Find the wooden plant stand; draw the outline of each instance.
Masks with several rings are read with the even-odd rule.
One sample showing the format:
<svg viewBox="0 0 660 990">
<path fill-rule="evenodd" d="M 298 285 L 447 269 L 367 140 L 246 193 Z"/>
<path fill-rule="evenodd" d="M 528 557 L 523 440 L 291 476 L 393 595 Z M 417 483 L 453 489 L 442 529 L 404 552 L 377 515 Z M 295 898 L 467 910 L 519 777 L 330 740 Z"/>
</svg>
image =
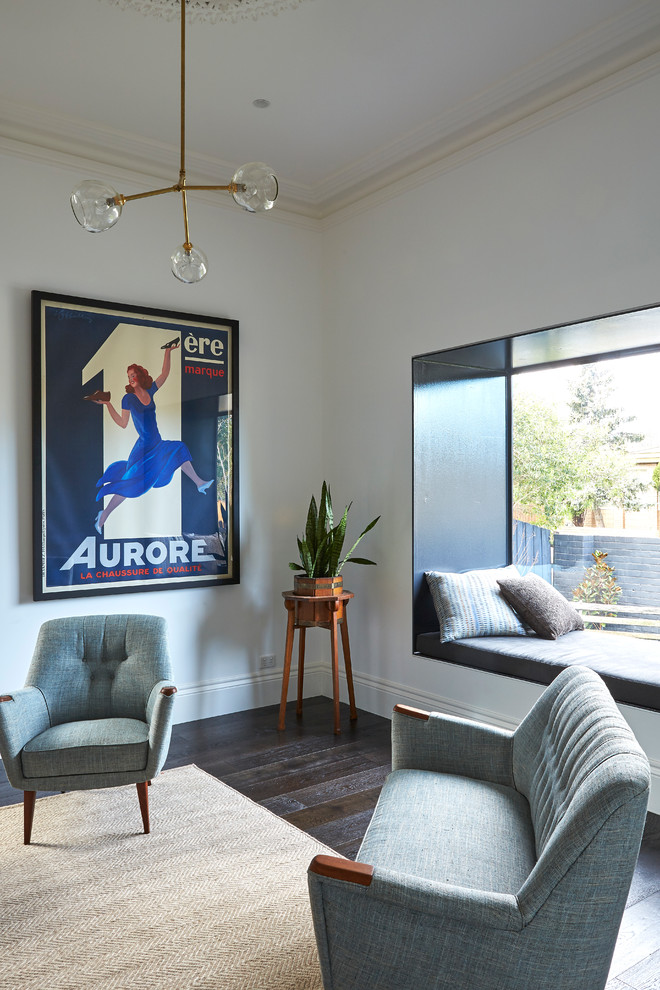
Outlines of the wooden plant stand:
<svg viewBox="0 0 660 990">
<path fill-rule="evenodd" d="M 302 704 L 306 629 L 316 626 L 330 630 L 331 641 L 334 717 L 334 734 L 340 734 L 338 650 L 338 630 L 340 630 L 348 690 L 351 722 L 357 719 L 346 614 L 348 603 L 354 596 L 352 592 L 348 591 L 318 597 L 299 595 L 292 591 L 282 592 L 288 614 L 282 689 L 278 726 L 279 731 L 285 730 L 285 716 L 295 629 L 299 631 L 297 716 L 302 715 Z"/>
</svg>

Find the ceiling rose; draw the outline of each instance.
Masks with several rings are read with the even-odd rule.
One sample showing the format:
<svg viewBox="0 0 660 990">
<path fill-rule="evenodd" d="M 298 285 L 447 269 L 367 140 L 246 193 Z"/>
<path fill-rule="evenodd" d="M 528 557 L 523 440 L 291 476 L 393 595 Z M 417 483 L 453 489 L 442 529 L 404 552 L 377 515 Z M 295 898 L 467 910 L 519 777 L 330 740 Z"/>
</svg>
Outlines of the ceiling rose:
<svg viewBox="0 0 660 990">
<path fill-rule="evenodd" d="M 305 0 L 186 0 L 187 19 L 191 20 L 212 22 L 221 21 L 237 21 L 243 19 L 257 19 L 260 15 L 268 13 L 276 15 L 281 11 L 299 6 Z M 130 8 L 144 14 L 156 15 L 169 20 L 178 17 L 179 0 L 109 0 L 110 3 L 123 9 Z"/>
</svg>

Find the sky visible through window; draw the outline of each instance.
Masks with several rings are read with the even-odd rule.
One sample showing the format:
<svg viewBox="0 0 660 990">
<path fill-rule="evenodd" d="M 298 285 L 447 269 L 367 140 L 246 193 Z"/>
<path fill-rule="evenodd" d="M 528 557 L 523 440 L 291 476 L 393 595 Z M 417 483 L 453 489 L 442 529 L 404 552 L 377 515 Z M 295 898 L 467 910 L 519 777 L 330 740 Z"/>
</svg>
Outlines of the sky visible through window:
<svg viewBox="0 0 660 990">
<path fill-rule="evenodd" d="M 611 376 L 613 385 L 612 404 L 625 411 L 626 415 L 634 416 L 636 420 L 629 425 L 646 438 L 636 447 L 643 449 L 660 448 L 660 351 L 653 353 L 629 357 L 616 358 L 596 363 L 599 369 Z M 513 399 L 522 392 L 554 405 L 558 416 L 568 419 L 569 382 L 576 380 L 580 373 L 580 366 L 563 367 L 522 373 L 513 377 Z"/>
</svg>

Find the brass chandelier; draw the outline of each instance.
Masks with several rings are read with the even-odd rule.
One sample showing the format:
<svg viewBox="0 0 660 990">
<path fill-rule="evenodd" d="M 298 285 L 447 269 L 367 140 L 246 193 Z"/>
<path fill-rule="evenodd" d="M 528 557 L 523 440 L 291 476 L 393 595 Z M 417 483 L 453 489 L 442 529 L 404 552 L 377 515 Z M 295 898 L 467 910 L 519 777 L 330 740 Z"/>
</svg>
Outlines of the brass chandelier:
<svg viewBox="0 0 660 990">
<path fill-rule="evenodd" d="M 98 180 L 83 180 L 71 193 L 71 205 L 75 218 L 84 229 L 94 233 L 110 229 L 120 218 L 124 204 L 131 201 L 173 192 L 181 193 L 184 224 L 184 242 L 171 255 L 171 269 L 176 278 L 187 284 L 198 282 L 206 276 L 208 264 L 205 254 L 190 241 L 188 217 L 187 192 L 193 190 L 213 190 L 230 192 L 237 204 L 253 214 L 271 210 L 278 195 L 278 182 L 270 167 L 261 162 L 246 163 L 236 171 L 230 183 L 225 185 L 192 185 L 187 183 L 185 161 L 185 40 L 186 0 L 179 0 L 181 31 L 180 138 L 180 166 L 178 182 L 171 186 L 126 196 L 117 192 L 110 186 Z"/>
</svg>

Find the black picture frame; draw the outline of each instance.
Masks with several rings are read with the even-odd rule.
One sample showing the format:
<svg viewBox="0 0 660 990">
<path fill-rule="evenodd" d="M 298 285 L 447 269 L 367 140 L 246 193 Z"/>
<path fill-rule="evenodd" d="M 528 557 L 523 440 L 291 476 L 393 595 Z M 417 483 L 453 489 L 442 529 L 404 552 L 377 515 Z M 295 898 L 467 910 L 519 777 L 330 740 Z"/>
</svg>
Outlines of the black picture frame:
<svg viewBox="0 0 660 990">
<path fill-rule="evenodd" d="M 98 595 L 239 584 L 238 359 L 238 321 L 33 290 L 32 295 L 33 396 L 33 596 L 35 601 Z M 131 367 L 135 391 L 128 390 L 127 369 Z"/>
</svg>

